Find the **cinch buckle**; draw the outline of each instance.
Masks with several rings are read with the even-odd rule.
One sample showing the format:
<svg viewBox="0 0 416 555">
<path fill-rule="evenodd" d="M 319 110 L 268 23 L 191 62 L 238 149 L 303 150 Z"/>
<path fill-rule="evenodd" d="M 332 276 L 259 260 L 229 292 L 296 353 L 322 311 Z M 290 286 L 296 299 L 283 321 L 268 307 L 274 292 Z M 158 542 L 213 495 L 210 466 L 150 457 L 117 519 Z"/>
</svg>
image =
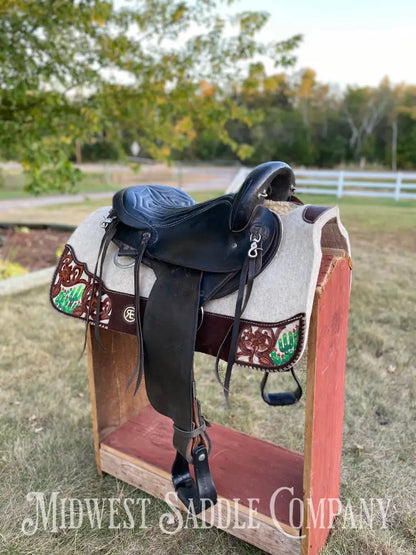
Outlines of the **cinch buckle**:
<svg viewBox="0 0 416 555">
<path fill-rule="evenodd" d="M 250 239 L 251 243 L 250 248 L 248 252 L 248 256 L 251 258 L 255 258 L 258 256 L 258 252 L 259 250 L 263 250 L 259 245 L 260 242 L 262 237 L 260 233 L 258 235 L 250 234 Z"/>
</svg>

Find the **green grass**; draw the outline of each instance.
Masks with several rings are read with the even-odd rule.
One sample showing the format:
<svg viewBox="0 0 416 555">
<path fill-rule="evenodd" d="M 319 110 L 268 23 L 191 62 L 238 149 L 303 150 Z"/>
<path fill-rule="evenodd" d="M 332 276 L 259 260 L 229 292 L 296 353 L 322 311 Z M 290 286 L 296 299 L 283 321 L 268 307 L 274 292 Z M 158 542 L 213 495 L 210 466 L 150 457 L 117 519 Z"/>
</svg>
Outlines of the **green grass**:
<svg viewBox="0 0 416 555">
<path fill-rule="evenodd" d="M 159 530 L 158 519 L 167 506 L 155 500 L 148 512 L 147 529 L 108 530 L 108 516 L 102 531 L 85 525 L 78 530 L 62 530 L 57 533 L 39 532 L 29 538 L 20 531 L 23 519 L 34 516 L 33 507 L 25 498 L 29 491 L 58 491 L 65 497 L 141 497 L 141 492 L 109 476 L 101 478 L 95 472 L 88 387 L 85 359 L 78 360 L 83 338 L 82 323 L 58 315 L 49 307 L 47 287 L 16 296 L 2 297 L 0 303 L 0 512 L 0 553 L 106 553 L 199 554 L 260 553 L 255 549 L 219 530 L 187 530 L 176 536 L 166 536 Z M 354 262 L 349 330 L 341 488 L 341 501 L 350 500 L 358 518 L 360 498 L 391 498 L 386 530 L 380 529 L 380 519 L 373 528 L 343 528 L 340 518 L 336 523 L 325 549 L 327 555 L 414 554 L 416 541 L 416 470 L 414 448 L 416 441 L 416 390 L 415 369 L 416 289 L 414 283 L 416 206 L 411 204 L 397 205 L 393 202 L 345 199 L 340 204 L 343 221 L 350 231 Z M 259 400 L 259 374 L 235 368 L 233 378 L 231 411 L 224 407 L 221 391 L 213 376 L 213 358 L 198 354 L 196 371 L 199 395 L 206 417 L 300 451 L 303 444 L 304 398 L 297 406 L 272 409 Z M 51 209 L 50 215 L 61 221 L 75 214 L 74 206 Z M 271 385 L 277 388 L 289 385 L 286 376 L 273 376 Z M 86 213 L 98 206 L 94 203 L 84 203 L 81 209 Z M 42 209 L 30 209 L 31 218 L 46 214 Z M 305 370 L 301 365 L 300 378 L 305 383 Z"/>
<path fill-rule="evenodd" d="M 0 199 L 19 198 L 30 198 L 30 195 L 24 191 L 25 181 L 25 177 L 22 171 L 18 169 L 9 169 L 5 170 L 0 169 Z M 96 172 L 86 173 L 84 172 L 79 184 L 74 192 L 97 192 L 114 191 L 116 187 L 112 181 L 112 174 Z"/>
<path fill-rule="evenodd" d="M 107 167 L 108 171 L 100 171 L 100 168 L 107 164 L 96 164 L 97 171 L 83 171 L 80 180 L 72 192 L 75 193 L 112 192 L 123 187 L 130 185 L 144 183 L 159 183 L 177 186 L 179 177 L 173 169 L 162 165 L 150 166 L 136 166 L 132 165 L 122 168 L 120 165 Z M 26 179 L 24 174 L 20 168 L 0 168 L 0 199 L 19 198 L 30 198 L 30 195 L 24 190 Z M 182 177 L 181 180 L 188 182 L 190 179 L 198 181 L 201 176 Z M 57 194 L 57 191 L 51 191 L 50 194 Z M 204 172 L 202 168 L 201 172 L 202 176 Z"/>
<path fill-rule="evenodd" d="M 48 223 L 57 223 L 71 225 L 77 225 L 93 211 L 102 206 L 111 206 L 112 196 L 110 193 L 108 198 L 96 199 L 90 199 L 87 197 L 82 203 L 66 204 L 50 205 L 42 207 L 36 207 L 3 212 L 0 211 L 0 222 Z M 220 191 L 211 191 L 207 192 L 196 192 L 191 194 L 198 203 L 218 196 L 223 193 Z"/>
<path fill-rule="evenodd" d="M 107 191 L 112 192 L 122 186 L 126 186 L 127 183 L 132 184 L 136 182 L 140 182 L 140 173 L 123 172 L 118 170 L 112 172 L 96 171 L 82 172 L 81 178 L 73 192 L 78 193 L 105 192 Z M 24 189 L 26 181 L 24 173 L 20 169 L 0 168 L 0 199 L 15 198 L 30 198 L 31 195 L 27 193 Z M 50 194 L 54 194 L 53 190 Z"/>
<path fill-rule="evenodd" d="M 339 206 L 343 222 L 351 234 L 351 226 L 357 229 L 364 228 L 366 232 L 373 231 L 385 232 L 389 231 L 393 233 L 414 229 L 416 225 L 416 217 L 415 213 L 416 201 L 412 200 L 407 200 L 395 201 L 392 199 L 374 199 L 353 197 L 349 197 L 338 199 L 334 196 L 308 195 L 298 195 L 305 204 L 311 204 L 327 206 Z"/>
</svg>

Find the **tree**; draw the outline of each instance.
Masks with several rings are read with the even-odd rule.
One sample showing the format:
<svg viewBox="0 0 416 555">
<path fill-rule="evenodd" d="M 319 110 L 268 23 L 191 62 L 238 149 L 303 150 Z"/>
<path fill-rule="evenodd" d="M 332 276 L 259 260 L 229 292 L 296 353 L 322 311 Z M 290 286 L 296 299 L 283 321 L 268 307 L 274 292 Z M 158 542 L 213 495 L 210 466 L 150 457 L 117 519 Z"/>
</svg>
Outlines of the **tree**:
<svg viewBox="0 0 416 555">
<path fill-rule="evenodd" d="M 393 166 L 404 168 L 414 168 L 416 165 L 416 86 L 400 84 L 393 89 L 393 97 L 394 101 L 391 119 L 392 125 L 392 157 L 391 162 Z"/>
<path fill-rule="evenodd" d="M 401 84 L 391 87 L 387 78 L 384 82 L 388 88 L 389 96 L 389 107 L 387 117 L 389 126 L 391 126 L 391 169 L 397 172 L 398 162 L 399 123 L 401 121 L 404 131 L 408 120 L 416 120 L 416 87 L 412 87 Z"/>
<path fill-rule="evenodd" d="M 292 52 L 302 37 L 297 36 L 278 42 L 264 44 L 255 39 L 267 20 L 267 13 L 244 12 L 227 18 L 219 15 L 221 3 L 216 0 L 139 0 L 123 4 L 118 8 L 108 0 L 0 0 L 0 142 L 3 155 L 13 155 L 20 158 L 29 177 L 28 189 L 35 193 L 53 189 L 65 190 L 76 183 L 80 173 L 67 161 L 75 151 L 76 142 L 86 142 L 102 131 L 121 148 L 123 137 L 135 138 L 153 158 L 168 160 L 174 150 L 182 150 L 192 143 L 197 128 L 216 129 L 222 140 L 244 155 L 244 146 L 229 137 L 225 125 L 227 119 L 249 121 L 249 115 L 227 95 L 231 83 L 244 71 L 245 63 L 256 55 L 272 57 L 277 65 L 289 66 L 294 60 Z M 208 98 L 200 87 L 203 80 L 211 82 L 215 79 L 214 97 Z"/>
<path fill-rule="evenodd" d="M 383 81 L 378 88 L 366 87 L 348 87 L 344 100 L 344 109 L 350 128 L 351 133 L 350 138 L 350 147 L 353 149 L 355 160 L 362 163 L 370 152 L 375 130 L 382 120 L 388 110 L 390 93 L 387 81 Z"/>
</svg>

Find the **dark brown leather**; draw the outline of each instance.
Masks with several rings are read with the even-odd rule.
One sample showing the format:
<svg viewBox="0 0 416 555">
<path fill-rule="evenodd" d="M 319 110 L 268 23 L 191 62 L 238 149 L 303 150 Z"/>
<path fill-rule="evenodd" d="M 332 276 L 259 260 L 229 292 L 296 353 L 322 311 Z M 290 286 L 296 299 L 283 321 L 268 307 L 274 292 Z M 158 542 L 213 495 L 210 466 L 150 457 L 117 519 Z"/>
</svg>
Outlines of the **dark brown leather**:
<svg viewBox="0 0 416 555">
<path fill-rule="evenodd" d="M 308 223 L 312 224 L 316 222 L 316 221 L 325 211 L 329 209 L 328 207 L 322 206 L 309 205 L 305 207 L 305 208 L 302 215 L 303 219 Z"/>
</svg>

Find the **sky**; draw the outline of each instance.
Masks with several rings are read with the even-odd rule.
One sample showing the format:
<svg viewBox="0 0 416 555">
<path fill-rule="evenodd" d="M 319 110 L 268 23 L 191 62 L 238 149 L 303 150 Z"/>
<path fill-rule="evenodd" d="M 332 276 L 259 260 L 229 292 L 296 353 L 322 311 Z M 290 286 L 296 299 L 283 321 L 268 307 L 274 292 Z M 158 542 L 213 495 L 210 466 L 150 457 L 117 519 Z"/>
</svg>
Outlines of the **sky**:
<svg viewBox="0 0 416 555">
<path fill-rule="evenodd" d="M 312 0 L 241 0 L 233 6 L 232 11 L 251 10 L 270 12 L 271 17 L 261 36 L 262 40 L 280 40 L 299 33 L 304 35 L 303 41 L 297 52 L 298 61 L 295 69 L 311 66 L 317 73 L 318 79 L 323 82 L 338 84 L 343 88 L 347 85 L 376 86 L 387 75 L 393 83 L 405 82 L 416 85 L 416 0 L 320 0 L 316 1 Z"/>
</svg>

